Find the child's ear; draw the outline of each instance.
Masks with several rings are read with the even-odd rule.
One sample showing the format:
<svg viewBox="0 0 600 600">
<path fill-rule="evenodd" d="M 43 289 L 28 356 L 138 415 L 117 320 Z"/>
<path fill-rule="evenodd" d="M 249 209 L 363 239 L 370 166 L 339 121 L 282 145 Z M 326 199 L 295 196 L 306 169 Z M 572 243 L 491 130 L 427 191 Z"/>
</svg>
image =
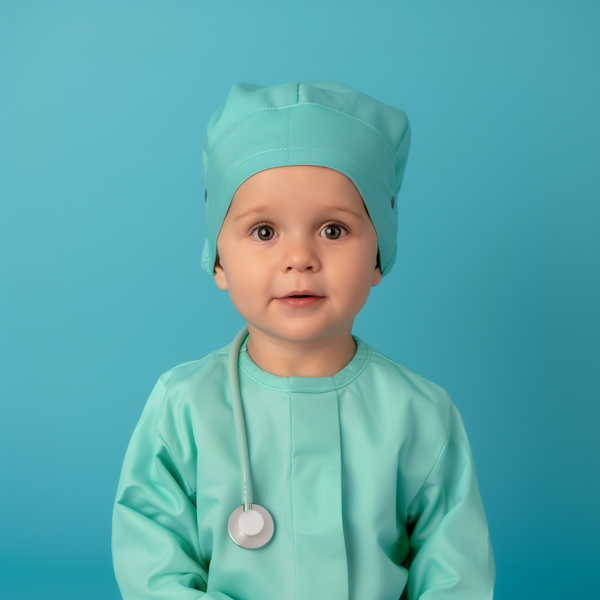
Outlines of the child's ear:
<svg viewBox="0 0 600 600">
<path fill-rule="evenodd" d="M 217 255 L 214 266 L 215 274 L 214 278 L 217 285 L 221 290 L 228 290 L 227 282 L 224 270 L 221 265 L 219 256 Z"/>
<path fill-rule="evenodd" d="M 379 284 L 382 278 L 382 274 L 379 266 L 376 266 L 374 272 L 372 282 L 372 286 L 375 286 Z"/>
</svg>

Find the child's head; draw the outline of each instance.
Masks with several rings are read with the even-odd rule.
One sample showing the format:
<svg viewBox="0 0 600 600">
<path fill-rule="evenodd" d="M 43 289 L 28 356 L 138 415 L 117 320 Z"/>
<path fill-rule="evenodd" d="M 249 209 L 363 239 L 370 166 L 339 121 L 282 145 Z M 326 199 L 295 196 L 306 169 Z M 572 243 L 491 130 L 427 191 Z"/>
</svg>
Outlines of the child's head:
<svg viewBox="0 0 600 600">
<path fill-rule="evenodd" d="M 203 172 L 206 190 L 206 239 L 202 264 L 221 289 L 228 289 L 233 303 L 248 323 L 272 335 L 307 341 L 346 327 L 350 331 L 354 318 L 364 304 L 371 288 L 392 268 L 396 255 L 397 207 L 395 200 L 401 183 L 409 145 L 410 132 L 405 113 L 334 81 L 264 87 L 247 84 L 234 84 L 224 107 L 215 113 L 209 123 L 203 150 Z M 305 291 L 322 299 L 280 300 L 291 294 Z"/>
</svg>

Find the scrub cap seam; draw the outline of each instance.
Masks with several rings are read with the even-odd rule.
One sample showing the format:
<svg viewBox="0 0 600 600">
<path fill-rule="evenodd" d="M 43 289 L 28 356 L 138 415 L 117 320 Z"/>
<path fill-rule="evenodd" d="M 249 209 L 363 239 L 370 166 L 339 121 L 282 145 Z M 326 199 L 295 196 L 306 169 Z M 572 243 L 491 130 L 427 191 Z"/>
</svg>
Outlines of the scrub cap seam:
<svg viewBox="0 0 600 600">
<path fill-rule="evenodd" d="M 358 122 L 372 130 L 381 139 L 392 155 L 395 154 L 389 143 L 379 130 L 371 124 L 363 120 L 356 117 L 322 104 L 309 102 L 299 103 L 278 107 L 262 107 L 251 112 L 238 119 L 223 131 L 218 134 L 218 138 L 224 135 L 241 122 L 256 113 L 264 111 L 272 111 L 288 109 L 304 106 L 316 106 L 322 109 L 325 109 Z"/>
<path fill-rule="evenodd" d="M 361 171 L 372 187 L 373 185 L 371 179 L 361 166 L 359 165 L 351 159 L 342 154 L 333 151 L 310 147 L 285 147 L 283 148 L 275 148 L 267 150 L 263 150 L 245 158 L 228 173 L 226 177 L 228 178 L 235 173 L 235 171 L 243 165 L 247 161 L 259 155 L 271 152 L 276 152 L 284 150 L 308 150 L 327 153 L 339 156 L 351 162 Z"/>
</svg>

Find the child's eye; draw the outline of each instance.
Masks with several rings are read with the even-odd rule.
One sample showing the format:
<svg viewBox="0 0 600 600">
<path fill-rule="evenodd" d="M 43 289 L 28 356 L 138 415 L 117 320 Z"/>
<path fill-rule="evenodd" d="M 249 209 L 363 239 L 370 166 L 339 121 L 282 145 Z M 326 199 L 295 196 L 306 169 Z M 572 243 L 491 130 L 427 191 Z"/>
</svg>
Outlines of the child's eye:
<svg viewBox="0 0 600 600">
<path fill-rule="evenodd" d="M 331 240 L 338 239 L 341 237 L 346 237 L 342 234 L 347 234 L 346 228 L 341 225 L 332 223 L 327 225 L 321 232 L 321 236 Z"/>
<path fill-rule="evenodd" d="M 275 232 L 273 228 L 265 224 L 256 224 L 252 229 L 251 235 L 256 239 L 263 241 L 269 241 L 275 237 Z"/>
</svg>

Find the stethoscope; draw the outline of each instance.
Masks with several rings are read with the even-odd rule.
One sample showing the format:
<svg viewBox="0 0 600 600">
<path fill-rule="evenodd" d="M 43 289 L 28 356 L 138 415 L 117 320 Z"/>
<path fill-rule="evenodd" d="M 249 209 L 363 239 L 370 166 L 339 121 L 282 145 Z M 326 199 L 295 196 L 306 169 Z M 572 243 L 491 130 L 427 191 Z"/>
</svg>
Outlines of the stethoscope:
<svg viewBox="0 0 600 600">
<path fill-rule="evenodd" d="M 232 343 L 229 351 L 228 371 L 229 385 L 231 397 L 242 476 L 242 494 L 243 504 L 235 509 L 231 514 L 228 521 L 228 533 L 235 544 L 246 549 L 256 549 L 264 546 L 271 540 L 274 530 L 274 523 L 272 517 L 264 507 L 253 503 L 253 490 L 245 425 L 239 387 L 238 370 L 238 360 L 239 350 L 248 330 L 246 326 L 237 334 Z"/>
</svg>

